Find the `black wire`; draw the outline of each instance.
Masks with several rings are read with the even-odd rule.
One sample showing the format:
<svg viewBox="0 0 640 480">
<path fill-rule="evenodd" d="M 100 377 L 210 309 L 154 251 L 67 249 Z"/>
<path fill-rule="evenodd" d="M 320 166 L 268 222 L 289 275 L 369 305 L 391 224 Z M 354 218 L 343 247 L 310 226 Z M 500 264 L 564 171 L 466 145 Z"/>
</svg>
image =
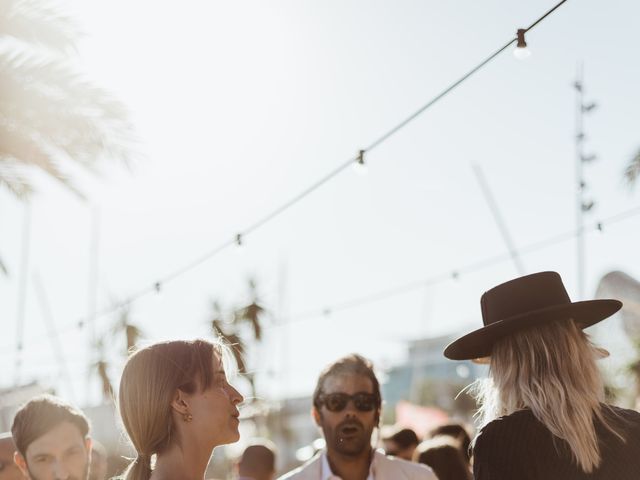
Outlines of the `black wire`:
<svg viewBox="0 0 640 480">
<path fill-rule="evenodd" d="M 396 296 L 433 285 L 454 278 L 463 273 L 472 273 L 511 259 L 513 252 L 506 252 L 461 267 L 437 274 L 426 279 L 411 282 L 395 287 L 332 305 L 303 312 L 289 316 L 289 321 L 278 324 L 277 326 L 283 326 L 288 324 L 328 315 L 334 312 L 350 309 Z M 572 239 L 579 234 L 579 229 L 574 229 L 525 246 L 518 250 L 518 254 L 523 255 L 544 249 Z M 610 225 L 640 214 L 640 206 L 596 222 L 590 228 L 583 227 L 583 231 L 601 230 L 604 225 Z"/>
<path fill-rule="evenodd" d="M 443 98 L 514 43 L 518 40 L 516 36 L 501 47 L 472 69 L 401 122 L 373 142 L 357 156 L 343 163 L 276 209 L 237 234 L 234 238 L 224 242 L 213 250 L 205 253 L 188 264 L 167 275 L 150 286 L 142 289 L 116 305 L 112 305 L 98 311 L 93 317 L 80 320 L 80 324 L 103 317 L 129 305 L 148 294 L 159 291 L 166 284 L 210 259 L 228 247 L 236 243 L 238 239 L 256 230 L 294 205 L 329 181 L 359 159 L 361 155 L 372 150 L 387 140 Z M 525 30 L 529 31 L 568 0 L 563 0 L 547 12 Z M 77 324 L 67 327 L 60 332 L 75 328 Z"/>
<path fill-rule="evenodd" d="M 417 117 L 440 100 L 483 67 L 506 49 L 515 42 L 518 40 L 514 38 L 496 51 L 462 77 L 447 88 L 408 117 L 372 143 L 365 149 L 365 152 L 369 152 L 378 146 L 400 130 Z"/>
<path fill-rule="evenodd" d="M 276 327 L 299 322 L 347 309 L 354 308 L 369 303 L 373 303 L 384 299 L 443 282 L 463 273 L 472 273 L 511 259 L 512 252 L 507 252 L 477 261 L 458 268 L 449 270 L 425 279 L 414 281 L 395 287 L 370 294 L 329 306 L 314 309 L 288 316 L 288 321 L 273 325 Z M 518 250 L 518 254 L 526 254 L 541 250 L 572 239 L 579 234 L 579 229 L 564 232 L 525 246 Z M 614 224 L 636 216 L 640 214 L 640 206 L 639 206 L 595 222 L 590 226 L 584 226 L 583 231 L 601 230 L 604 226 Z M 78 328 L 75 323 L 57 331 L 61 333 Z M 0 347 L 0 353 L 6 350 L 11 350 L 15 347 L 13 344 Z M 48 335 L 30 337 L 31 341 L 46 339 Z"/>
<path fill-rule="evenodd" d="M 562 0 L 542 16 L 533 23 L 527 28 L 526 27 L 525 31 L 528 31 L 532 29 L 548 16 L 568 0 Z"/>
</svg>

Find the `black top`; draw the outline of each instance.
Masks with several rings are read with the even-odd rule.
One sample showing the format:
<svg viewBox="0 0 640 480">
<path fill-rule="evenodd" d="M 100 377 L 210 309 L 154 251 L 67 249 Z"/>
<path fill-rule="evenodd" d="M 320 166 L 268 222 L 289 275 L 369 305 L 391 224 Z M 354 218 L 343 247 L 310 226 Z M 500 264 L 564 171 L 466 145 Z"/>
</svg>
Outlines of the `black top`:
<svg viewBox="0 0 640 480">
<path fill-rule="evenodd" d="M 640 480 L 640 412 L 614 407 L 610 407 L 617 416 L 604 407 L 603 413 L 626 439 L 626 443 L 622 443 L 619 439 L 600 424 L 595 426 L 600 442 L 602 460 L 599 468 L 590 474 L 584 473 L 576 464 L 566 443 L 551 434 L 545 426 L 535 418 L 530 410 L 519 411 L 491 422 L 483 428 L 474 445 L 474 480 Z"/>
</svg>

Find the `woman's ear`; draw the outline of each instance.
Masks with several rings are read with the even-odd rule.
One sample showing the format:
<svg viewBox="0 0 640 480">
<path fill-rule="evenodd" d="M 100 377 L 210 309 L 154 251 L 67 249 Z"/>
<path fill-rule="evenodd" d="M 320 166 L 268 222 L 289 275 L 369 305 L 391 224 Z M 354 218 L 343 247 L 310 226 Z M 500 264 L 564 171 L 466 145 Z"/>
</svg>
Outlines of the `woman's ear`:
<svg viewBox="0 0 640 480">
<path fill-rule="evenodd" d="M 182 415 L 189 413 L 189 407 L 185 393 L 179 389 L 176 389 L 171 403 L 171 407 L 178 413 Z"/>
</svg>

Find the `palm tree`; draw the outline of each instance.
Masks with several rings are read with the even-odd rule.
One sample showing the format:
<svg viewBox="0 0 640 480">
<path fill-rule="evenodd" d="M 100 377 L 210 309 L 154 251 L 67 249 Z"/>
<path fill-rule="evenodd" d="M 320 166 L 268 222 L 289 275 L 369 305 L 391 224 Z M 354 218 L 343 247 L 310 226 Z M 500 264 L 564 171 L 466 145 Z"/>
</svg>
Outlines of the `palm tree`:
<svg viewBox="0 0 640 480">
<path fill-rule="evenodd" d="M 131 159 L 133 142 L 132 129 L 125 107 L 106 91 L 84 78 L 72 65 L 78 31 L 71 19 L 60 12 L 48 0 L 0 0 L 0 76 L 0 87 L 3 97 L 0 107 L 0 183 L 20 199 L 27 199 L 34 191 L 31 176 L 34 170 L 40 170 L 82 198 L 84 193 L 73 183 L 69 169 L 73 164 L 96 174 L 99 163 L 107 156 L 127 163 Z"/>
<path fill-rule="evenodd" d="M 118 341 L 117 337 L 123 333 L 125 338 L 126 346 L 124 353 L 125 356 L 129 355 L 136 347 L 138 342 L 144 335 L 141 329 L 131 322 L 131 312 L 129 306 L 124 306 L 121 310 L 118 318 L 112 329 L 112 334 L 116 339 Z"/>
<path fill-rule="evenodd" d="M 114 393 L 112 384 L 108 374 L 109 364 L 105 359 L 104 344 L 102 338 L 95 343 L 95 349 L 98 354 L 98 359 L 92 366 L 92 371 L 96 371 L 101 383 L 101 389 L 103 400 L 108 402 L 114 399 L 113 393 Z"/>
<path fill-rule="evenodd" d="M 262 341 L 262 321 L 266 312 L 258 295 L 255 280 L 249 279 L 249 304 L 233 310 L 228 321 L 226 319 L 220 304 L 216 300 L 212 304 L 212 316 L 209 323 L 214 335 L 222 338 L 225 343 L 230 346 L 238 369 L 238 373 L 244 376 L 250 384 L 252 391 L 252 400 L 256 400 L 255 378 L 253 373 L 248 370 L 245 357 L 247 345 L 249 340 L 243 335 L 244 327 L 248 325 L 251 330 L 253 341 L 258 342 Z"/>
</svg>

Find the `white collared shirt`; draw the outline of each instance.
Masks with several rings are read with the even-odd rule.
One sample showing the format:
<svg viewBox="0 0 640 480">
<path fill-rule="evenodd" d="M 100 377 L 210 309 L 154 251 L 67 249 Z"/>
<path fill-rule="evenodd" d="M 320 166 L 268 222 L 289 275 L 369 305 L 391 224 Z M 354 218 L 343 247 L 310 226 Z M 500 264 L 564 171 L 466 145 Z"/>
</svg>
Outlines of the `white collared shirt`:
<svg viewBox="0 0 640 480">
<path fill-rule="evenodd" d="M 328 462 L 326 451 L 322 453 L 322 460 L 321 480 L 342 480 L 341 478 L 333 473 Z M 375 470 L 374 466 L 375 462 L 375 455 L 372 455 L 372 460 L 371 462 L 368 476 L 366 480 L 375 480 Z"/>
</svg>

